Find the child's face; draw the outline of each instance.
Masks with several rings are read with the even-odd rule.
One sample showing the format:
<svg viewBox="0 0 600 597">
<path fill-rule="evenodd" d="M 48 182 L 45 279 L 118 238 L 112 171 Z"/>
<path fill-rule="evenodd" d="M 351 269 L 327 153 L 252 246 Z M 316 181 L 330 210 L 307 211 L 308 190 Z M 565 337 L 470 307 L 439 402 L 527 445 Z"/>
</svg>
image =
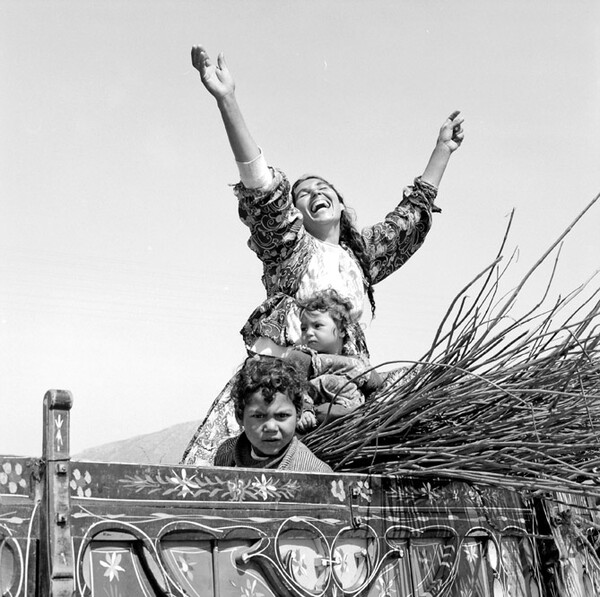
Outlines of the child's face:
<svg viewBox="0 0 600 597">
<path fill-rule="evenodd" d="M 316 351 L 321 353 L 330 354 L 341 354 L 343 345 L 343 338 L 338 326 L 329 313 L 318 311 L 304 311 L 301 316 L 301 342 Z"/>
<path fill-rule="evenodd" d="M 266 403 L 260 389 L 252 394 L 246 404 L 241 422 L 244 428 L 247 437 L 258 455 L 271 456 L 278 454 L 290 443 L 295 433 L 297 420 L 297 412 L 291 399 L 285 394 L 277 392 L 270 403 Z"/>
</svg>

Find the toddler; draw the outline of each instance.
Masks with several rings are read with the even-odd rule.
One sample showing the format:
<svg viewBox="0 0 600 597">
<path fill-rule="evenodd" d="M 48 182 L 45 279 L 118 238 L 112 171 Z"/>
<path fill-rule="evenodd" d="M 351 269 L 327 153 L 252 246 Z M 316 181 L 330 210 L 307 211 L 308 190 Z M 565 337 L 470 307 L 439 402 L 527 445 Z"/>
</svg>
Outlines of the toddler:
<svg viewBox="0 0 600 597">
<path fill-rule="evenodd" d="M 344 344 L 347 329 L 353 322 L 351 303 L 343 298 L 332 288 L 315 294 L 309 299 L 300 303 L 301 343 L 288 352 L 287 357 L 304 371 L 313 389 L 312 399 L 305 399 L 305 406 L 298 425 L 299 431 L 307 431 L 328 419 L 339 418 L 364 403 L 366 397 L 382 385 L 382 379 L 376 371 L 366 371 L 370 366 L 366 357 L 344 355 Z"/>
</svg>

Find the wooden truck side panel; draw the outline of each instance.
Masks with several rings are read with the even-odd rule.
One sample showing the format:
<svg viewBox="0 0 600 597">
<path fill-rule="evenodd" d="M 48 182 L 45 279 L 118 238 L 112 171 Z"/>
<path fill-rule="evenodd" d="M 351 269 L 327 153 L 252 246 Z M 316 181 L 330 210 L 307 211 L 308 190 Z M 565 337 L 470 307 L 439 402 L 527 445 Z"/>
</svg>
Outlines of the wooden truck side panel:
<svg viewBox="0 0 600 597">
<path fill-rule="evenodd" d="M 72 400 L 67 392 L 49 392 L 45 399 L 44 451 L 42 460 L 0 456 L 0 596 L 41 596 L 148 597 L 152 596 L 209 597 L 427 597 L 585 595 L 597 580 L 583 559 L 574 557 L 568 576 L 549 584 L 547 570 L 551 564 L 540 560 L 540 546 L 553 544 L 551 535 L 541 536 L 532 501 L 524 503 L 519 493 L 448 479 L 330 473 L 314 474 L 255 469 L 147 465 L 72 461 L 69 456 L 69 413 Z"/>
</svg>

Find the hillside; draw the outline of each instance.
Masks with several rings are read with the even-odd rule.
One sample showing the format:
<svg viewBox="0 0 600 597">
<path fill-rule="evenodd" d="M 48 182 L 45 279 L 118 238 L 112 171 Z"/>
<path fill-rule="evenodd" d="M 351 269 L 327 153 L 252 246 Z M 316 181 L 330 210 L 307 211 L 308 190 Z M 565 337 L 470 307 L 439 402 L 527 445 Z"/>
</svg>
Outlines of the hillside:
<svg viewBox="0 0 600 597">
<path fill-rule="evenodd" d="M 137 436 L 123 440 L 90 448 L 72 456 L 74 460 L 85 460 L 111 462 L 155 464 L 178 464 L 181 458 L 184 449 L 201 421 L 190 421 L 183 423 L 177 424 L 156 432 Z"/>
</svg>

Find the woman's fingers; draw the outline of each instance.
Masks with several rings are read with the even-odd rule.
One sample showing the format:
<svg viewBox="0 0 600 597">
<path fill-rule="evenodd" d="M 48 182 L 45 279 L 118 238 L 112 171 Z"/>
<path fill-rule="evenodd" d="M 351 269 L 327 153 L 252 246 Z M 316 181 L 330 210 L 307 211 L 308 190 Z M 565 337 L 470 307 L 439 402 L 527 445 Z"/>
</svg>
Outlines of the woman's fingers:
<svg viewBox="0 0 600 597">
<path fill-rule="evenodd" d="M 201 46 L 193 46 L 191 52 L 192 62 L 194 67 L 202 73 L 205 69 L 211 65 L 210 59 L 205 49 Z"/>
<path fill-rule="evenodd" d="M 458 111 L 451 112 L 453 113 L 448 117 L 447 122 L 453 126 L 455 128 L 461 126 L 464 121 L 464 117 L 460 116 L 459 118 L 460 111 L 456 110 Z"/>
<path fill-rule="evenodd" d="M 220 70 L 224 72 L 228 72 L 228 66 L 227 66 L 223 52 L 220 52 L 217 58 L 217 65 Z"/>
<path fill-rule="evenodd" d="M 459 118 L 460 112 L 461 111 L 457 110 L 451 113 L 446 122 L 448 126 L 452 128 L 452 139 L 461 143 L 464 137 L 464 132 L 462 126 L 464 119 L 461 115 Z"/>
<path fill-rule="evenodd" d="M 464 138 L 464 132 L 462 126 L 464 119 L 460 114 L 460 110 L 454 110 L 443 124 L 440 130 L 440 135 L 438 140 L 448 144 L 453 152 L 458 146 L 460 146 Z"/>
</svg>

